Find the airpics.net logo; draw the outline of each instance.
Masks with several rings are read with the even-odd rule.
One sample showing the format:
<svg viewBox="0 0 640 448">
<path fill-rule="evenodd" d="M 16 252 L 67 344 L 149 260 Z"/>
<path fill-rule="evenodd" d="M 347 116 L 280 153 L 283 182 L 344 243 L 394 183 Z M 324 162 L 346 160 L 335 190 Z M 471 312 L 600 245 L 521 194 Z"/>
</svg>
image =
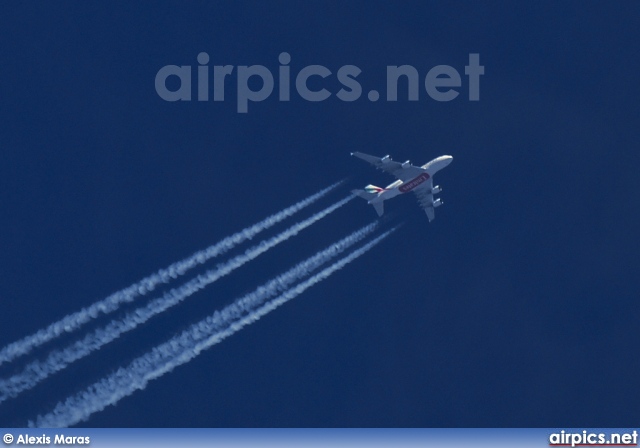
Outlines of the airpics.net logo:
<svg viewBox="0 0 640 448">
<path fill-rule="evenodd" d="M 563 430 L 558 433 L 549 434 L 549 447 L 587 447 L 591 446 L 606 447 L 637 447 L 638 443 L 638 434 L 637 430 L 625 433 L 600 433 L 584 430 L 581 432 L 570 432 Z"/>
<path fill-rule="evenodd" d="M 268 67 L 261 65 L 217 65 L 209 66 L 210 58 L 205 51 L 197 55 L 197 66 L 194 70 L 191 65 L 167 65 L 159 69 L 155 77 L 155 90 L 164 101 L 191 101 L 194 87 L 197 101 L 225 101 L 225 89 L 231 82 L 227 80 L 233 76 L 236 81 L 235 98 L 238 113 L 248 113 L 249 104 L 266 100 L 274 93 L 276 81 L 278 85 L 277 100 L 285 102 L 291 100 L 293 89 L 302 100 L 313 102 L 325 101 L 334 96 L 344 102 L 352 102 L 360 99 L 364 90 L 358 79 L 363 70 L 354 65 L 343 65 L 334 72 L 323 65 L 308 65 L 292 74 L 291 57 L 287 52 L 280 52 L 276 77 Z M 451 101 L 457 98 L 463 85 L 463 78 L 457 69 L 448 65 L 438 65 L 433 67 L 422 77 L 416 68 L 410 65 L 388 65 L 386 69 L 386 101 L 393 102 L 400 100 L 420 101 L 421 83 L 429 99 L 439 102 Z M 480 65 L 479 53 L 470 53 L 468 65 L 464 66 L 469 101 L 480 101 L 480 76 L 484 74 L 484 66 Z M 367 99 L 372 102 L 380 100 L 381 96 L 378 90 L 372 89 L 367 92 Z M 340 87 L 335 94 L 328 89 L 330 78 L 335 75 Z M 399 84 L 407 88 L 399 94 Z"/>
</svg>

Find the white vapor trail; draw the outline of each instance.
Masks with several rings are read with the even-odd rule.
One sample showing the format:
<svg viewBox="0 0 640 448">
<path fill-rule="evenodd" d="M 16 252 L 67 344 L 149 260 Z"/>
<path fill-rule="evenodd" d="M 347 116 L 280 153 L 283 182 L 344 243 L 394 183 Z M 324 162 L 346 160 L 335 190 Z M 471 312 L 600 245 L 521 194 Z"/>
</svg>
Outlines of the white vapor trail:
<svg viewBox="0 0 640 448">
<path fill-rule="evenodd" d="M 194 358 L 202 351 L 220 342 L 310 288 L 368 251 L 396 229 L 389 230 L 301 283 L 289 289 L 289 285 L 308 275 L 314 267 L 319 267 L 321 260 L 327 261 L 364 237 L 375 228 L 373 224 L 363 228 L 307 260 L 301 263 L 216 313 L 193 325 L 179 335 L 160 345 L 133 361 L 126 367 L 120 369 L 78 393 L 57 404 L 51 412 L 43 416 L 38 416 L 35 422 L 30 421 L 28 426 L 49 427 L 67 427 L 89 418 L 93 413 L 98 412 L 139 390 L 144 389 L 149 381 L 158 378 Z M 267 303 L 263 302 L 277 294 L 282 294 Z"/>
<path fill-rule="evenodd" d="M 178 304 L 190 296 L 256 258 L 270 249 L 296 235 L 304 229 L 312 225 L 353 199 L 353 196 L 348 196 L 303 221 L 295 224 L 279 234 L 269 239 L 263 241 L 239 255 L 198 276 L 182 285 L 169 291 L 162 296 L 151 301 L 145 306 L 128 313 L 121 319 L 115 319 L 105 326 L 96 330 L 62 350 L 56 350 L 50 353 L 44 361 L 37 360 L 30 363 L 19 373 L 8 378 L 0 380 L 0 403 L 19 394 L 24 391 L 32 388 L 51 375 L 65 368 L 73 362 L 86 356 L 118 338 L 124 333 L 132 330 L 146 322 L 154 316 Z"/>
<path fill-rule="evenodd" d="M 226 252 L 243 242 L 289 217 L 315 202 L 329 193 L 343 182 L 340 181 L 279 212 L 274 214 L 259 222 L 223 239 L 217 243 L 195 253 L 191 256 L 175 263 L 97 302 L 74 313 L 70 314 L 29 336 L 9 344 L 0 350 L 0 365 L 28 353 L 33 349 L 63 334 L 74 331 L 101 314 L 107 314 L 116 310 L 121 304 L 131 302 L 137 297 L 154 290 L 159 283 L 166 283 L 182 275 L 190 269 Z"/>
</svg>

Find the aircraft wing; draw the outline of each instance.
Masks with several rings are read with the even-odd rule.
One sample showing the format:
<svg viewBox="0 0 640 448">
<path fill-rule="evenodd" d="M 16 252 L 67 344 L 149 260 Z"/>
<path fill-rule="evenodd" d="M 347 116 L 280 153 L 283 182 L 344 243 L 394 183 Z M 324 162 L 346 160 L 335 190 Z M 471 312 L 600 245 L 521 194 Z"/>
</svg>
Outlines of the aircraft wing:
<svg viewBox="0 0 640 448">
<path fill-rule="evenodd" d="M 433 205 L 434 201 L 432 192 L 433 186 L 433 182 L 432 178 L 430 178 L 413 190 L 417 197 L 420 207 L 424 209 L 430 223 L 435 218 L 435 209 Z"/>
<path fill-rule="evenodd" d="M 354 152 L 350 154 L 370 163 L 376 167 L 390 174 L 403 181 L 407 181 L 413 179 L 426 171 L 425 169 L 412 165 L 408 162 L 402 163 L 394 161 L 388 156 L 382 157 L 382 158 L 358 152 Z"/>
</svg>

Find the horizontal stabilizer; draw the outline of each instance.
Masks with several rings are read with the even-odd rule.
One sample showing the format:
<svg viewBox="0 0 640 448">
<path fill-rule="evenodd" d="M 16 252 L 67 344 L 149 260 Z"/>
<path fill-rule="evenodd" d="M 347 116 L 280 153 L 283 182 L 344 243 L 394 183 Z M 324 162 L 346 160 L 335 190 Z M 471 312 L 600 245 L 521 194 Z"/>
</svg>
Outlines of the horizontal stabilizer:
<svg viewBox="0 0 640 448">
<path fill-rule="evenodd" d="M 378 216 L 382 216 L 384 212 L 384 208 L 383 201 L 371 202 L 378 197 L 378 193 L 373 193 L 369 187 L 374 187 L 369 185 L 366 190 L 352 190 L 353 194 L 362 198 L 368 201 L 368 203 L 372 204 L 376 211 Z M 379 188 L 378 186 L 373 188 Z"/>
<path fill-rule="evenodd" d="M 377 197 L 377 193 L 373 193 L 363 190 L 352 190 L 353 194 L 362 198 L 368 201 L 370 201 L 375 198 Z"/>
<path fill-rule="evenodd" d="M 384 212 L 384 203 L 385 202 L 382 201 L 378 202 L 372 203 L 378 215 L 378 216 L 382 216 Z"/>
</svg>

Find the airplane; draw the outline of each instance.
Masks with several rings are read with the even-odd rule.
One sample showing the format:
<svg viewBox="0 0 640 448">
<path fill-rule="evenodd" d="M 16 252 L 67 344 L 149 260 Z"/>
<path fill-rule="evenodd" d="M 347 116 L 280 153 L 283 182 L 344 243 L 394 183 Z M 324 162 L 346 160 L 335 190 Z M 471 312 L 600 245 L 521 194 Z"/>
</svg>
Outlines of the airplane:
<svg viewBox="0 0 640 448">
<path fill-rule="evenodd" d="M 453 157 L 449 155 L 444 155 L 436 158 L 422 166 L 413 166 L 409 160 L 403 163 L 393 161 L 389 155 L 381 158 L 358 152 L 354 152 L 350 154 L 370 163 L 377 168 L 395 176 L 398 180 L 383 188 L 368 184 L 363 190 L 352 190 L 352 193 L 366 200 L 372 205 L 379 216 L 384 214 L 384 201 L 404 193 L 412 191 L 417 195 L 419 205 L 424 209 L 430 223 L 435 217 L 435 208 L 444 204 L 440 198 L 434 200 L 434 195 L 443 191 L 440 186 L 433 186 L 433 176 L 452 162 Z"/>
</svg>

